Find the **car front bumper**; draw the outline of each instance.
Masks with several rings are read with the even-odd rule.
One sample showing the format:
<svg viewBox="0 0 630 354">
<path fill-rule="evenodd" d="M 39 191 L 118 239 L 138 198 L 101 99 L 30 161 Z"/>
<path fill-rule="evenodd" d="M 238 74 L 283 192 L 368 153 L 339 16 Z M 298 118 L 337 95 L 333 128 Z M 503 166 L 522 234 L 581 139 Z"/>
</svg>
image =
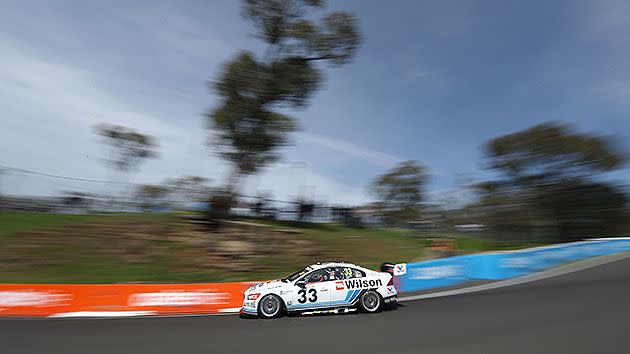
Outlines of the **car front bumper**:
<svg viewBox="0 0 630 354">
<path fill-rule="evenodd" d="M 258 314 L 256 310 L 251 308 L 247 308 L 243 307 L 239 312 L 239 314 L 252 315 L 256 315 Z"/>
</svg>

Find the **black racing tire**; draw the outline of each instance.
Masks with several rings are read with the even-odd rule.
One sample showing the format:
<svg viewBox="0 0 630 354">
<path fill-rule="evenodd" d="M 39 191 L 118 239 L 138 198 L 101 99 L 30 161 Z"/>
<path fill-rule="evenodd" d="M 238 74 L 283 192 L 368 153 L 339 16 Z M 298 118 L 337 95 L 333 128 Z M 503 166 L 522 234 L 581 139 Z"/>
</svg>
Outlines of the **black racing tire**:
<svg viewBox="0 0 630 354">
<path fill-rule="evenodd" d="M 360 297 L 359 303 L 359 307 L 362 312 L 369 313 L 375 313 L 380 311 L 383 307 L 383 300 L 380 294 L 375 291 L 369 290 Z"/>
<path fill-rule="evenodd" d="M 257 311 L 259 318 L 268 319 L 277 318 L 283 315 L 285 310 L 285 306 L 283 300 L 278 296 L 274 294 L 270 294 L 263 296 L 259 302 Z"/>
</svg>

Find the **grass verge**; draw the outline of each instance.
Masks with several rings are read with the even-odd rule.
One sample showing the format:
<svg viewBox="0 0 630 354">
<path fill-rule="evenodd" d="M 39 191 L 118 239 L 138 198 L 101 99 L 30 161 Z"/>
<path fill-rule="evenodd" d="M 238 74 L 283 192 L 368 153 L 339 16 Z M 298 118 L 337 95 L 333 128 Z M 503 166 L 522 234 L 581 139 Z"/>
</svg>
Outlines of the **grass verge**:
<svg viewBox="0 0 630 354">
<path fill-rule="evenodd" d="M 383 261 L 400 262 L 411 261 L 423 253 L 428 244 L 427 240 L 413 236 L 408 230 L 392 228 L 353 228 L 333 223 L 321 224 L 259 220 L 247 220 L 216 232 L 209 232 L 184 222 L 174 214 L 63 215 L 30 213 L 0 213 L 0 283 L 118 283 L 141 282 L 200 282 L 257 280 L 281 277 L 317 260 L 343 260 L 375 269 Z M 505 244 L 457 237 L 458 248 L 466 252 L 516 248 L 530 245 Z"/>
</svg>

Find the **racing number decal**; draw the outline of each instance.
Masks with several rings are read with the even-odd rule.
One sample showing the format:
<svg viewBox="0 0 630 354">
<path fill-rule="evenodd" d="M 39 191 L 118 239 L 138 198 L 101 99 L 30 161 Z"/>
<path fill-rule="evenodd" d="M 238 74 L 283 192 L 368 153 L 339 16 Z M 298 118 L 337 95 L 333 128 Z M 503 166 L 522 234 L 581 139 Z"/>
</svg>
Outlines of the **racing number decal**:
<svg viewBox="0 0 630 354">
<path fill-rule="evenodd" d="M 317 293 L 316 289 L 311 289 L 310 288 L 309 293 L 311 296 L 308 300 L 311 302 L 316 302 L 318 298 L 317 297 Z"/>
<path fill-rule="evenodd" d="M 304 302 L 305 304 L 308 299 L 309 302 L 316 302 L 318 298 L 317 297 L 317 293 L 316 289 L 309 289 L 307 293 L 311 296 L 307 299 L 307 296 L 306 297 L 307 291 L 304 289 L 301 290 L 297 292 L 300 296 L 300 298 L 298 298 L 298 302 L 303 304 Z"/>
<path fill-rule="evenodd" d="M 299 304 L 300 303 L 305 303 L 306 301 L 306 290 L 303 289 L 298 291 L 298 294 L 302 296 L 298 299 Z"/>
<path fill-rule="evenodd" d="M 352 278 L 352 269 L 348 268 L 344 268 L 344 274 L 346 278 Z"/>
</svg>

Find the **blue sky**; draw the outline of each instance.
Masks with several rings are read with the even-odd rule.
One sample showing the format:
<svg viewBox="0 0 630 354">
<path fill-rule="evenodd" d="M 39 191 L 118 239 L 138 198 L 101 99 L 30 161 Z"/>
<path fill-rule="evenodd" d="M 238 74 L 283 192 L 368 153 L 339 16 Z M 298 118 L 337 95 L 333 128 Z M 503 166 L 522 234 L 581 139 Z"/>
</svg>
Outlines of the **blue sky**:
<svg viewBox="0 0 630 354">
<path fill-rule="evenodd" d="M 300 193 L 328 202 L 359 203 L 369 200 L 365 185 L 401 160 L 414 159 L 428 167 L 432 177 L 429 189 L 433 201 L 456 195 L 461 178 L 484 178 L 482 144 L 489 139 L 549 120 L 571 123 L 580 130 L 615 135 L 626 147 L 630 129 L 630 79 L 629 56 L 630 4 L 623 1 L 378 1 L 329 1 L 328 9 L 349 10 L 358 16 L 365 39 L 353 63 L 339 68 L 326 68 L 327 84 L 314 97 L 308 109 L 292 112 L 303 128 L 284 152 L 285 160 L 248 179 L 247 191 L 267 190 L 278 198 L 289 198 Z M 98 122 L 122 124 L 154 135 L 160 142 L 160 158 L 146 162 L 132 178 L 133 182 L 158 183 L 166 178 L 188 174 L 203 175 L 220 184 L 227 174 L 227 166 L 203 145 L 208 136 L 202 114 L 218 102 L 205 83 L 216 76 L 221 65 L 241 48 L 260 52 L 262 44 L 250 36 L 253 30 L 240 16 L 240 3 L 236 1 L 55 1 L 2 1 L 0 15 L 0 164 L 80 178 L 111 179 L 101 160 L 106 152 L 90 129 Z M 101 191 L 103 186 L 12 174 L 1 179 L 2 193 L 52 194 L 65 189 Z M 627 178 L 627 170 L 614 176 L 620 180 Z"/>
</svg>

